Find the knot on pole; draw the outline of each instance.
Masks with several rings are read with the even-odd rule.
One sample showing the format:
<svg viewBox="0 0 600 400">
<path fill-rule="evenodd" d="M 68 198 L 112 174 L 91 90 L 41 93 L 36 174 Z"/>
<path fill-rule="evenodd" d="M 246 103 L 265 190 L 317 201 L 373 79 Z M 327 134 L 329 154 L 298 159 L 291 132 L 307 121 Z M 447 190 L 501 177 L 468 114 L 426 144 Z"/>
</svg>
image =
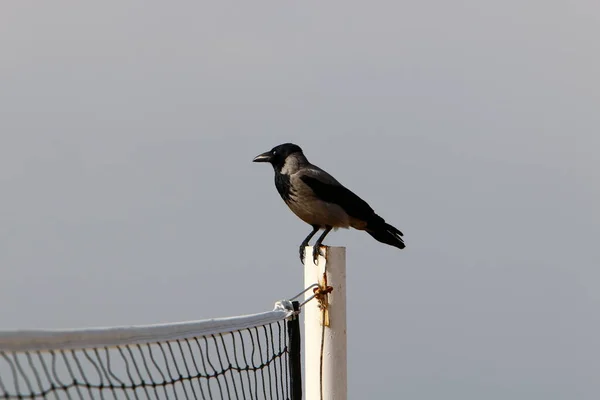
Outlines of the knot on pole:
<svg viewBox="0 0 600 400">
<path fill-rule="evenodd" d="M 323 326 L 330 326 L 329 319 L 328 306 L 329 308 L 328 294 L 333 291 L 333 287 L 327 284 L 327 276 L 325 272 L 324 272 L 321 279 L 320 278 L 318 287 L 313 289 L 314 296 L 317 300 L 319 309 L 323 311 Z"/>
</svg>

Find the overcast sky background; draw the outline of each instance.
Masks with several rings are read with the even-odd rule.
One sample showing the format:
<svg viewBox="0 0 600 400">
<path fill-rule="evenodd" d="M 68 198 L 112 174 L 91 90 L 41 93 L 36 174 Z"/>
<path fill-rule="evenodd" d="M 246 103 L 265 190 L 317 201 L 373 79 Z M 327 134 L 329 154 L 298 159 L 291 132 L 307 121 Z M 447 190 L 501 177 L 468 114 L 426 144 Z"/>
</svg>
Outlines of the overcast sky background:
<svg viewBox="0 0 600 400">
<path fill-rule="evenodd" d="M 326 244 L 347 246 L 350 398 L 463 399 L 597 399 L 600 394 L 600 206 L 600 77 L 600 7 L 596 1 L 431 1 L 421 2 L 212 2 L 5 2 L 0 7 L 0 266 L 0 328 L 56 328 L 153 323 L 236 315 L 270 310 L 276 300 L 297 294 L 304 285 L 296 248 L 311 228 L 290 213 L 275 191 L 271 167 L 250 163 L 254 156 L 288 140 L 303 146 L 306 156 L 370 203 L 380 215 L 405 233 L 405 251 L 382 245 L 358 230 L 332 232 Z"/>
</svg>

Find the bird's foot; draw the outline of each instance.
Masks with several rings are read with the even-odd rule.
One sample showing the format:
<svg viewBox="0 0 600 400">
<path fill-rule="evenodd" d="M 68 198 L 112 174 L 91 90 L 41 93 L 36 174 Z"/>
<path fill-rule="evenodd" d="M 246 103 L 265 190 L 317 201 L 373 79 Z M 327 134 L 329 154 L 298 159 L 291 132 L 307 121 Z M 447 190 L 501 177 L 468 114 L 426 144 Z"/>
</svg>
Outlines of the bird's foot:
<svg viewBox="0 0 600 400">
<path fill-rule="evenodd" d="M 321 251 L 321 247 L 320 245 L 316 245 L 314 246 L 313 247 L 313 261 L 315 265 L 318 265 L 318 259 L 319 255 L 323 256 L 324 258 L 325 254 Z"/>
<path fill-rule="evenodd" d="M 299 254 L 301 263 L 304 264 L 305 256 L 305 254 L 306 244 L 302 243 L 299 248 Z"/>
</svg>

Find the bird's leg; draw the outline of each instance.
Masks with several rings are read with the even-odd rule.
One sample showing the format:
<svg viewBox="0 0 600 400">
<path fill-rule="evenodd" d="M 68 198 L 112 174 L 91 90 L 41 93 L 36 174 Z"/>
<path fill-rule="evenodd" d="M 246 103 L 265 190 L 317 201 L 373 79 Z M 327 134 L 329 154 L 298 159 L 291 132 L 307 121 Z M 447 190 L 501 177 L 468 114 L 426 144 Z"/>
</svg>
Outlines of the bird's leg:
<svg viewBox="0 0 600 400">
<path fill-rule="evenodd" d="M 313 229 L 309 235 L 304 239 L 299 248 L 300 259 L 303 264 L 304 264 L 304 256 L 305 248 L 314 235 L 317 233 L 321 226 L 317 225 L 312 225 Z"/>
<path fill-rule="evenodd" d="M 317 264 L 318 256 L 320 255 L 324 255 L 321 251 L 320 249 L 322 242 L 328 233 L 332 230 L 332 226 L 326 226 L 325 230 L 324 231 L 320 237 L 318 238 L 313 247 L 313 260 L 315 264 Z"/>
</svg>

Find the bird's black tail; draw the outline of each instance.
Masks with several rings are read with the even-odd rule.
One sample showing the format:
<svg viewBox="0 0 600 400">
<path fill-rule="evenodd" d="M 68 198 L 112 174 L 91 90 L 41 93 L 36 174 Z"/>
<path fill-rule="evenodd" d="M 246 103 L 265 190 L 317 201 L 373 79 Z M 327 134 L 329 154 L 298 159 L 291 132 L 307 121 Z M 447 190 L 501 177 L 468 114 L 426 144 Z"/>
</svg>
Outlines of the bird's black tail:
<svg viewBox="0 0 600 400">
<path fill-rule="evenodd" d="M 365 230 L 375 239 L 380 242 L 402 249 L 406 247 L 402 238 L 403 234 L 401 231 L 391 225 L 386 223 L 381 217 L 375 216 L 372 221 L 370 221 Z"/>
</svg>

